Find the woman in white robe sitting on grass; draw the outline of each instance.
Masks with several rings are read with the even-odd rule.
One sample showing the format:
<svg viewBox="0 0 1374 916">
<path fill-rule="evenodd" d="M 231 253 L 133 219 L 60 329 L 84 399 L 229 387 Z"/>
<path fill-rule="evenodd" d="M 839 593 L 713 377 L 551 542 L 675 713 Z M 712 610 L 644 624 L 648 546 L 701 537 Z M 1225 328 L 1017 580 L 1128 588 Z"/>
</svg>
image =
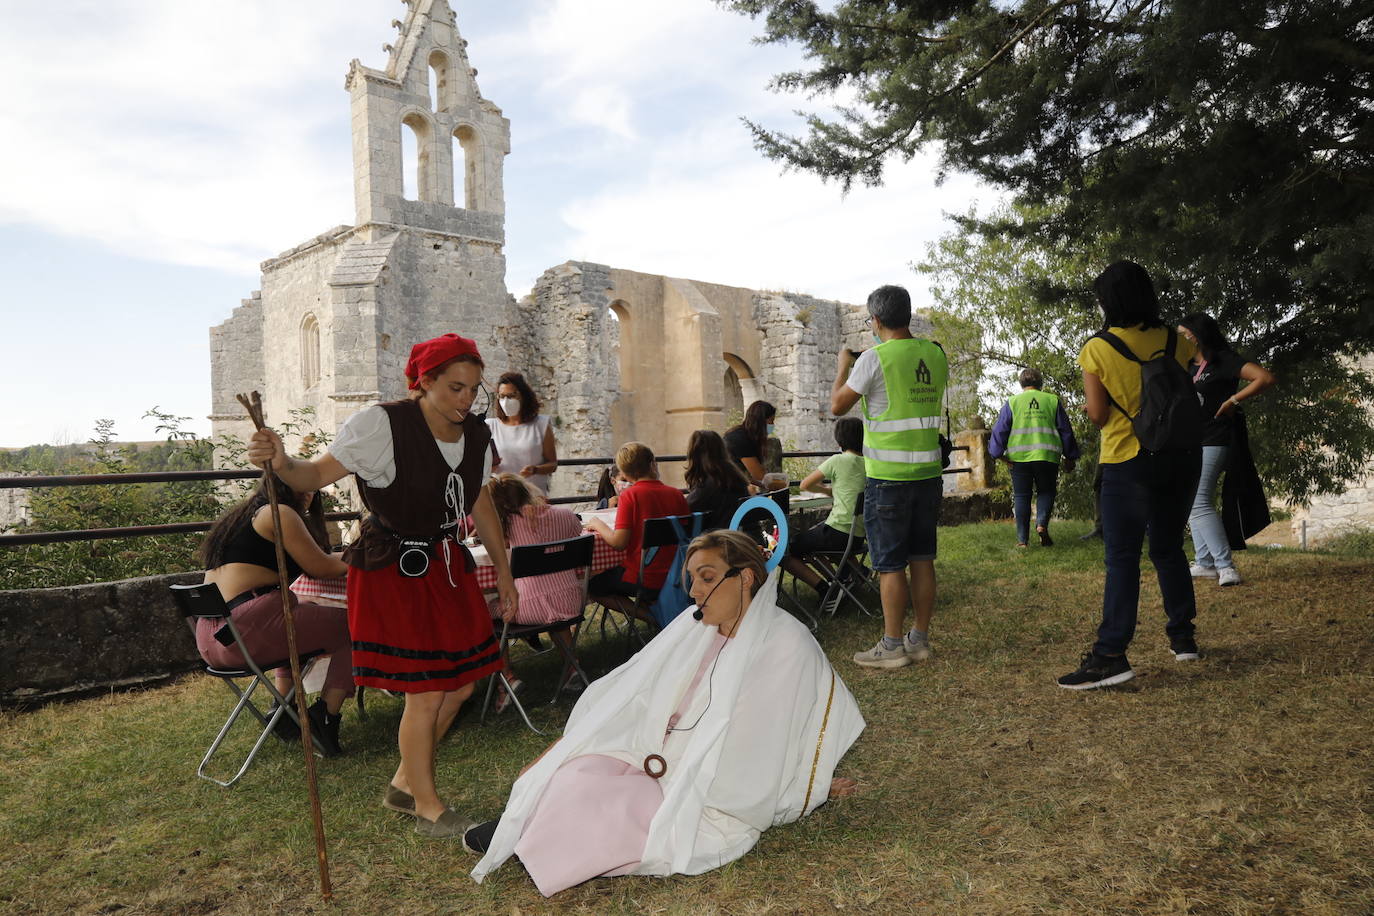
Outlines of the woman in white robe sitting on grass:
<svg viewBox="0 0 1374 916">
<path fill-rule="evenodd" d="M 699 536 L 687 547 L 686 566 L 696 607 L 680 615 L 631 660 L 589 686 L 570 716 L 563 736 L 520 773 L 501 818 L 470 829 L 463 838 L 469 849 L 484 855 L 471 874 L 479 882 L 514 853 L 546 897 L 596 876 L 698 874 L 726 864 L 751 850 L 762 831 L 808 814 L 833 795 L 851 794 L 855 781 L 834 776 L 835 767 L 865 726 L 857 705 L 806 627 L 775 604 L 779 574 L 767 575 L 764 556 L 749 536 L 723 529 Z"/>
</svg>

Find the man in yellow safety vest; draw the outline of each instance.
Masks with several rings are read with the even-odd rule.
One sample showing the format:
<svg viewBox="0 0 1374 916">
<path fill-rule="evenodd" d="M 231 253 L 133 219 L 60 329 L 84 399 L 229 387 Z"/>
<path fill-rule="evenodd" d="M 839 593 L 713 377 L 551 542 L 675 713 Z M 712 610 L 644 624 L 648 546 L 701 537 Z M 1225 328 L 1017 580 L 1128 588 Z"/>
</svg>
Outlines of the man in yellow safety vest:
<svg viewBox="0 0 1374 916">
<path fill-rule="evenodd" d="M 865 487 L 863 517 L 873 569 L 879 574 L 885 633 L 876 646 L 853 656 L 858 665 L 876 668 L 896 668 L 930 657 L 928 630 L 935 599 L 936 528 L 943 485 L 939 424 L 949 365 L 940 344 L 910 334 L 911 300 L 905 288 L 884 285 L 869 295 L 867 323 L 879 344 L 859 354 L 842 347 L 831 397 L 832 413 L 841 417 L 861 401 L 864 430 Z M 905 621 L 908 606 L 914 611 L 914 627 L 906 632 Z"/>
<path fill-rule="evenodd" d="M 1004 458 L 1010 465 L 1013 496 L 1013 511 L 1019 548 L 1025 548 L 1028 542 L 1030 507 L 1033 490 L 1036 503 L 1036 528 L 1041 546 L 1053 546 L 1048 527 L 1057 491 L 1057 479 L 1061 464 L 1065 472 L 1071 472 L 1079 455 L 1079 449 L 1067 415 L 1058 397 L 1042 390 L 1043 378 L 1039 369 L 1029 367 L 1021 371 L 1019 380 L 1023 390 L 1004 404 L 990 435 L 988 451 L 992 459 Z"/>
</svg>

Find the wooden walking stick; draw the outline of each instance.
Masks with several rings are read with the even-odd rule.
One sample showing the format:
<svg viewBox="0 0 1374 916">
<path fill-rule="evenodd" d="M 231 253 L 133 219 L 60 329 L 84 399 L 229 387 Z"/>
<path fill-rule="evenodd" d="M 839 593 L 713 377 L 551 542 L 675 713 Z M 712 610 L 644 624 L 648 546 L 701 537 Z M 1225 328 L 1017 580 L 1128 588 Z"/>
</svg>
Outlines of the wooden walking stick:
<svg viewBox="0 0 1374 916">
<path fill-rule="evenodd" d="M 327 902 L 333 899 L 325 840 L 321 805 L 318 792 L 314 749 L 297 644 L 293 610 L 290 601 L 289 583 L 278 501 L 275 486 L 275 476 L 270 462 L 263 469 L 264 481 L 269 499 L 283 616 L 292 676 L 296 686 L 295 696 L 306 766 L 306 773 L 320 877 L 322 898 Z M 265 429 L 265 424 L 260 394 L 255 389 L 249 397 L 239 393 L 236 399 L 244 406 L 257 430 Z"/>
</svg>

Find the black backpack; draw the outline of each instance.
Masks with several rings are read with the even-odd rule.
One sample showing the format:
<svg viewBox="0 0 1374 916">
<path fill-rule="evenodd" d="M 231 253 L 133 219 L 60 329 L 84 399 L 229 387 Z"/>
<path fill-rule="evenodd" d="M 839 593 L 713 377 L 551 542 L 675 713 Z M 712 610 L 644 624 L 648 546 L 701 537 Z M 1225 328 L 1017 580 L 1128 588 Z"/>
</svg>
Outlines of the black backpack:
<svg viewBox="0 0 1374 916">
<path fill-rule="evenodd" d="M 1177 333 L 1170 327 L 1164 348 L 1155 352 L 1148 360 L 1141 360 L 1117 337 L 1106 330 L 1094 335 L 1108 343 L 1122 356 L 1140 365 L 1141 379 L 1140 412 L 1133 417 L 1107 392 L 1108 400 L 1129 419 L 1141 447 L 1151 452 L 1192 449 L 1200 447 L 1203 419 L 1200 402 L 1191 377 L 1176 359 Z"/>
</svg>

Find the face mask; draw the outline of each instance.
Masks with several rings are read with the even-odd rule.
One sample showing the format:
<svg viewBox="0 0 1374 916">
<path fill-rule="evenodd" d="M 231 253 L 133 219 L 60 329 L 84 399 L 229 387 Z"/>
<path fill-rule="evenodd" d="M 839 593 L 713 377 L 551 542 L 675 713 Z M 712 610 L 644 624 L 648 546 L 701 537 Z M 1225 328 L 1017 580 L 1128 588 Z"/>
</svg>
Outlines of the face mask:
<svg viewBox="0 0 1374 916">
<path fill-rule="evenodd" d="M 775 424 L 769 423 L 766 427 L 766 434 L 771 437 L 775 435 Z"/>
<path fill-rule="evenodd" d="M 515 417 L 519 415 L 520 409 L 520 400 L 516 398 L 503 397 L 499 399 L 499 403 L 502 410 L 507 417 Z"/>
<path fill-rule="evenodd" d="M 623 479 L 616 479 L 613 483 L 616 492 L 621 493 L 629 486 L 629 482 Z"/>
<path fill-rule="evenodd" d="M 875 331 L 872 335 L 875 343 L 879 344 L 883 343 L 881 338 Z"/>
</svg>

